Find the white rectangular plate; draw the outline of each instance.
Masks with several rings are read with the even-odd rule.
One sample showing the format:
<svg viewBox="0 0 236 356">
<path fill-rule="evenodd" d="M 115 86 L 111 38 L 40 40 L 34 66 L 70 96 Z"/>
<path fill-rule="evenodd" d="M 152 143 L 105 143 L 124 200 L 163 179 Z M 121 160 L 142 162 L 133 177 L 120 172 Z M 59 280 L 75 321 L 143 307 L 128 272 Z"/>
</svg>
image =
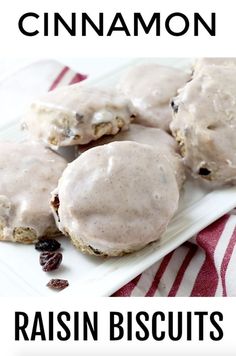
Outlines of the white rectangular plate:
<svg viewBox="0 0 236 356">
<path fill-rule="evenodd" d="M 54 292 L 45 287 L 50 278 L 64 278 L 69 280 L 70 286 L 60 293 L 69 295 L 108 296 L 157 261 L 215 220 L 236 206 L 236 187 L 224 188 L 219 190 L 211 191 L 201 186 L 198 182 L 188 179 L 183 190 L 179 209 L 161 240 L 148 246 L 139 252 L 119 258 L 109 258 L 105 259 L 83 255 L 72 246 L 68 239 L 61 238 L 63 249 L 63 264 L 57 272 L 43 273 L 38 262 L 39 254 L 32 246 L 8 243 L 0 243 L 0 272 L 1 276 L 0 291 L 0 296 L 43 296 L 50 295 Z M 114 72 L 86 81 L 100 85 L 114 85 L 122 73 L 129 65 L 133 65 L 134 60 L 126 66 L 119 68 Z M 18 123 L 15 117 L 14 121 L 0 130 L 0 139 L 16 139 L 21 140 L 23 136 L 18 129 Z M 187 59 L 148 59 L 156 62 L 181 68 L 189 68 L 191 61 Z M 144 61 L 140 59 L 134 62 Z"/>
</svg>

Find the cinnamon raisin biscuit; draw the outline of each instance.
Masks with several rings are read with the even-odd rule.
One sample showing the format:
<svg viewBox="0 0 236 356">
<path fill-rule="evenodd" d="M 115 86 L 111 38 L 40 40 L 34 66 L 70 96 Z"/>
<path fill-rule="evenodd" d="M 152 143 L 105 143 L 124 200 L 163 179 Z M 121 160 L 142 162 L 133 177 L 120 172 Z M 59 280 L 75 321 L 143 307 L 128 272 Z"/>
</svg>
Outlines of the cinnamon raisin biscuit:
<svg viewBox="0 0 236 356">
<path fill-rule="evenodd" d="M 217 185 L 236 182 L 236 79 L 236 68 L 227 66 L 206 66 L 197 73 L 191 82 L 187 83 L 185 87 L 179 91 L 179 95 L 173 100 L 174 116 L 171 126 L 171 130 L 179 143 L 185 164 L 189 167 L 195 177 L 201 177 L 206 180 L 213 182 Z"/>
<path fill-rule="evenodd" d="M 68 146 L 78 144 L 85 144 L 108 134 L 113 135 L 117 134 L 122 129 L 127 129 L 134 115 L 131 103 L 126 98 L 112 90 L 100 89 L 95 87 L 76 84 L 71 86 L 67 86 L 51 91 L 32 103 L 23 120 L 23 128 L 28 129 L 31 135 L 34 139 L 41 140 L 48 145 L 55 147 L 62 146 Z"/>
<path fill-rule="evenodd" d="M 206 66 L 210 65 L 217 66 L 231 66 L 236 67 L 236 58 L 232 57 L 214 57 L 216 58 L 211 57 L 207 57 L 205 58 L 200 58 L 195 61 L 194 68 L 194 75 L 198 73 L 200 70 Z"/>
<path fill-rule="evenodd" d="M 183 86 L 189 79 L 190 75 L 179 69 L 159 65 L 151 63 L 153 64 L 143 64 L 135 66 L 127 72 L 118 84 L 118 88 L 126 97 L 130 99 L 136 110 L 136 114 L 135 122 L 147 126 L 160 128 L 169 131 L 169 125 L 172 118 L 169 103 L 171 98 L 176 95 L 177 89 Z"/>
<path fill-rule="evenodd" d="M 105 136 L 98 140 L 87 145 L 78 146 L 78 154 L 80 154 L 91 148 L 96 146 L 105 144 L 116 141 L 132 141 L 153 146 L 160 152 L 162 152 L 166 155 L 170 162 L 174 170 L 178 184 L 179 188 L 181 188 L 185 179 L 185 171 L 183 162 L 181 157 L 178 152 L 178 146 L 176 140 L 170 135 L 166 132 L 160 129 L 156 128 L 146 127 L 142 125 L 135 124 L 131 124 L 129 130 L 121 132 L 114 136 Z"/>
<path fill-rule="evenodd" d="M 27 243 L 32 243 L 38 240 L 39 237 L 56 235 L 59 232 L 55 224 L 54 219 L 49 204 L 50 196 L 50 192 L 57 186 L 58 180 L 67 163 L 64 159 L 52 151 L 41 146 L 40 144 L 31 142 L 26 142 L 22 143 L 0 143 L 0 240 Z"/>
<path fill-rule="evenodd" d="M 70 237 L 75 246 L 84 252 L 96 255 L 118 256 L 141 249 L 152 241 L 158 240 L 178 207 L 179 191 L 173 170 L 168 160 L 164 154 L 158 153 L 156 149 L 148 145 L 125 141 L 123 142 L 115 142 L 93 148 L 85 152 L 69 165 L 63 173 L 57 188 L 52 194 L 52 199 L 51 203 L 58 226 L 61 231 Z"/>
</svg>

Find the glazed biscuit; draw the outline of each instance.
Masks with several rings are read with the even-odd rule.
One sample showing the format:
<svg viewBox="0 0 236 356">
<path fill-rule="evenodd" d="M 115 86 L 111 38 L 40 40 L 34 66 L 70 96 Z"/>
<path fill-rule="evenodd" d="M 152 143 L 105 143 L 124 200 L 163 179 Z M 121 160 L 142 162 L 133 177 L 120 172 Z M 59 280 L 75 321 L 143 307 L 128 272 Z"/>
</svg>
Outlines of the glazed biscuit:
<svg viewBox="0 0 236 356">
<path fill-rule="evenodd" d="M 171 129 L 179 144 L 184 162 L 191 170 L 195 177 L 200 177 L 217 185 L 236 182 L 236 79 L 236 68 L 228 66 L 205 66 L 184 88 L 180 90 L 179 94 L 173 101 L 174 117 L 171 125 Z"/>
<path fill-rule="evenodd" d="M 163 66 L 156 64 L 142 64 L 132 67 L 123 77 L 118 84 L 118 90 L 131 100 L 137 114 L 134 122 L 147 126 L 160 128 L 169 132 L 169 125 L 172 118 L 171 111 L 169 104 L 172 97 L 176 95 L 178 89 L 184 85 L 189 80 L 190 75 L 179 69 Z"/>
<path fill-rule="evenodd" d="M 47 145 L 54 147 L 65 146 L 69 146 L 79 144 L 86 144 L 105 135 L 115 135 L 122 129 L 127 129 L 134 116 L 132 105 L 125 97 L 111 90 L 100 89 L 96 87 L 75 84 L 75 85 L 63 87 L 50 92 L 33 102 L 23 118 L 23 128 L 29 131 L 30 135 L 35 139 L 43 141 Z"/>
<path fill-rule="evenodd" d="M 179 191 L 173 170 L 166 156 L 150 146 L 137 143 L 124 141 L 125 142 L 115 142 L 88 150 L 67 166 L 59 181 L 58 187 L 52 194 L 51 205 L 59 228 L 62 232 L 70 237 L 74 245 L 83 252 L 96 255 L 107 256 L 118 256 L 138 250 L 150 243 L 159 239 L 178 207 Z"/>
<path fill-rule="evenodd" d="M 55 223 L 49 206 L 50 192 L 57 186 L 58 180 L 67 163 L 64 159 L 52 151 L 41 146 L 40 144 L 31 142 L 25 142 L 23 143 L 0 143 L 0 240 L 27 243 L 32 243 L 37 241 L 40 237 L 47 236 L 52 236 L 59 233 Z"/>
</svg>

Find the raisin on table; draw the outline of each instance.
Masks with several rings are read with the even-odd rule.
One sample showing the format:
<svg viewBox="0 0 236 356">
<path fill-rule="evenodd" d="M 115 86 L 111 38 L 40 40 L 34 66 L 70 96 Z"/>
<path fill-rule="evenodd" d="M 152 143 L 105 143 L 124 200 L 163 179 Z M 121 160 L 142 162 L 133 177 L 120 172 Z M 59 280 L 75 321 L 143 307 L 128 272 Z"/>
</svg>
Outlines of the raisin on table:
<svg viewBox="0 0 236 356">
<path fill-rule="evenodd" d="M 52 257 L 53 257 L 54 253 L 55 252 L 44 251 L 46 252 L 41 252 L 40 254 L 39 261 L 41 266 L 44 266 L 47 261 Z"/>
<path fill-rule="evenodd" d="M 61 279 L 52 279 L 48 282 L 47 286 L 53 289 L 60 290 L 62 290 L 69 286 L 69 282 L 67 280 Z"/>
<path fill-rule="evenodd" d="M 35 245 L 35 249 L 39 251 L 50 251 L 50 252 L 58 250 L 61 246 L 61 245 L 57 240 L 53 239 L 40 239 Z"/>
<path fill-rule="evenodd" d="M 58 252 L 42 252 L 40 255 L 40 263 L 43 267 L 43 271 L 47 272 L 52 271 L 58 269 L 62 261 L 62 254 Z"/>
</svg>

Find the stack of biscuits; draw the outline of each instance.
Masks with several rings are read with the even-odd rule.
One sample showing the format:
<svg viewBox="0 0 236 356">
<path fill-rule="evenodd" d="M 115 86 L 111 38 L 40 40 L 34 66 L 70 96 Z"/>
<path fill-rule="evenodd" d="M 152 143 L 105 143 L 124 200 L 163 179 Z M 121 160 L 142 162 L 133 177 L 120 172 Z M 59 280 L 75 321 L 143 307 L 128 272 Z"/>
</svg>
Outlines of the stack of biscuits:
<svg viewBox="0 0 236 356">
<path fill-rule="evenodd" d="M 29 132 L 29 140 L 21 143 L 1 143 L 0 166 L 0 239 L 13 242 L 32 243 L 44 238 L 49 238 L 61 233 L 69 237 L 74 245 L 83 252 L 100 256 L 118 256 L 138 250 L 160 238 L 178 208 L 179 198 L 187 169 L 196 177 L 219 185 L 236 182 L 236 81 L 233 76 L 236 69 L 236 58 L 209 58 L 196 61 L 192 74 L 180 70 L 152 63 L 133 66 L 120 80 L 116 88 L 102 88 L 83 83 L 57 89 L 46 94 L 32 103 L 23 118 L 23 128 Z M 61 147 L 76 147 L 76 157 L 70 164 L 59 152 Z"/>
</svg>

